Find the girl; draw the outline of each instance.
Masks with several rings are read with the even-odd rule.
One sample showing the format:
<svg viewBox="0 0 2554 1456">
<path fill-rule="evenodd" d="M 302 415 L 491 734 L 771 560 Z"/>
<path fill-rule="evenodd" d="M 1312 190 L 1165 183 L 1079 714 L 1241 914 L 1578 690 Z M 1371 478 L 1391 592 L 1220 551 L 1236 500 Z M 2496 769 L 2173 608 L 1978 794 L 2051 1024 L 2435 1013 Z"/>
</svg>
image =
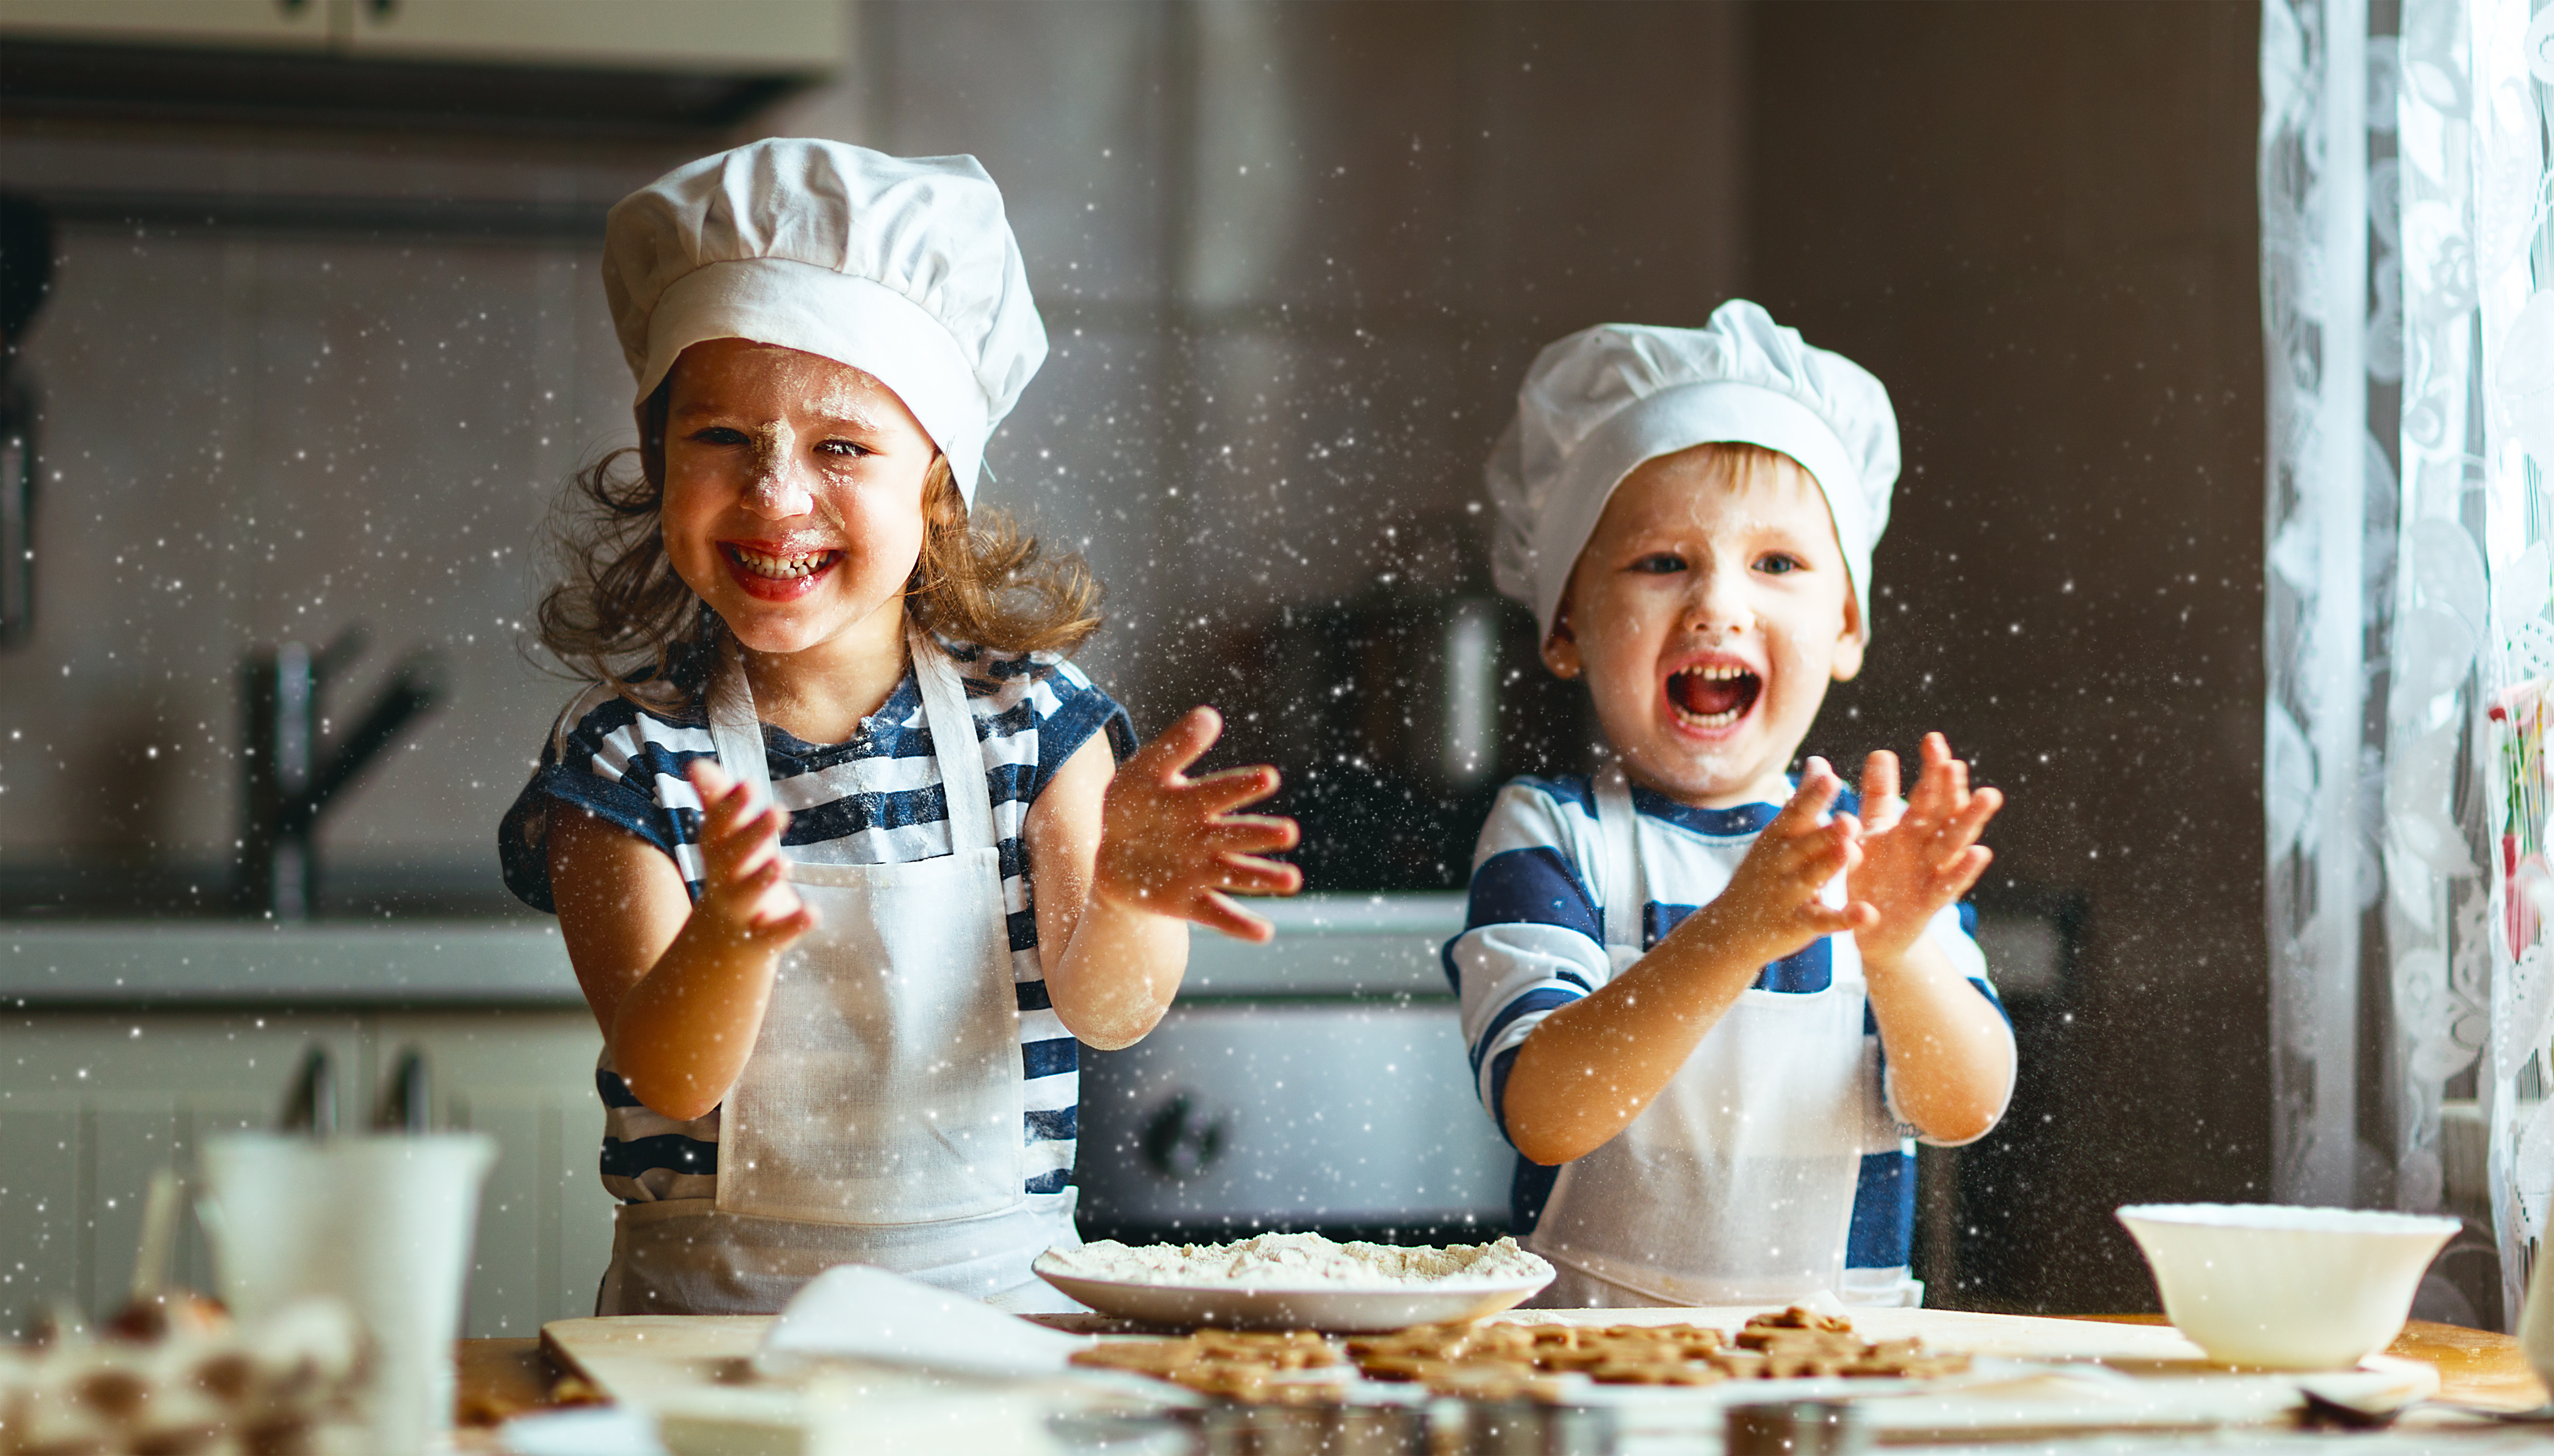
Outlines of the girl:
<svg viewBox="0 0 2554 1456">
<path fill-rule="evenodd" d="M 1062 657 L 1096 628 L 1095 590 L 1076 561 L 1053 567 L 1005 520 L 969 518 L 985 441 L 1045 357 L 1045 340 L 996 189 L 971 158 L 904 161 L 830 142 L 767 141 L 693 163 L 621 202 L 609 219 L 603 276 L 638 390 L 638 480 L 616 478 L 610 458 L 583 477 L 605 528 L 541 608 L 543 641 L 598 682 L 570 706 L 501 833 L 510 885 L 554 912 L 603 1034 L 604 1180 L 623 1201 L 598 1312 L 770 1312 L 826 1266 L 866 1262 L 1018 1309 L 1073 1308 L 1030 1275 L 1036 1254 L 1073 1238 L 1076 1041 L 1120 1048 L 1150 1031 L 1178 989 L 1190 919 L 1256 941 L 1271 933 L 1223 892 L 1292 893 L 1298 872 L 1259 855 L 1295 844 L 1293 822 L 1231 813 L 1275 791 L 1267 767 L 1186 777 L 1220 726 L 1203 707 L 1133 756 L 1126 714 Z"/>
</svg>

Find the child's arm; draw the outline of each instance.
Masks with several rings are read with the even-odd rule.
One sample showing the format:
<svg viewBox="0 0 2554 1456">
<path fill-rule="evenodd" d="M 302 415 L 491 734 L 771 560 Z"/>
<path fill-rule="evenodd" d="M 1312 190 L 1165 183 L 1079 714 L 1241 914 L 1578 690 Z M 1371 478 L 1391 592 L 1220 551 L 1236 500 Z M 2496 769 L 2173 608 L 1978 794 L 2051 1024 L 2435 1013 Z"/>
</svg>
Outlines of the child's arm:
<svg viewBox="0 0 2554 1456">
<path fill-rule="evenodd" d="M 1033 873 L 1040 948 L 1052 1008 L 1077 1039 L 1103 1050 L 1128 1046 L 1153 1029 L 1173 999 L 1185 970 L 1190 920 L 1256 943 L 1274 933 L 1268 923 L 1243 911 L 1223 891 L 1292 894 L 1302 883 L 1297 867 L 1258 856 L 1295 846 L 1300 831 L 1291 819 L 1231 813 L 1276 792 L 1277 770 L 1264 766 L 1236 768 L 1192 779 L 1184 771 L 1220 735 L 1221 720 L 1202 706 L 1117 767 L 1103 741 L 1096 737 L 1070 756 L 1029 810 L 1022 833 Z"/>
<path fill-rule="evenodd" d="M 720 1105 L 755 1044 L 777 957 L 815 923 L 787 883 L 777 847 L 787 816 L 775 808 L 748 817 L 746 793 L 718 764 L 695 761 L 689 776 L 705 807 L 699 844 L 704 864 L 702 896 L 693 903 L 673 862 L 655 847 L 599 819 L 561 806 L 553 808 L 547 860 L 564 943 L 621 1076 L 647 1107 L 675 1121 L 691 1121 Z"/>
<path fill-rule="evenodd" d="M 1759 838 L 1720 896 L 1693 913 L 1629 968 L 1594 993 L 1553 1011 L 1522 1044 L 1508 1077 L 1503 1104 L 1509 1139 L 1523 1156 L 1544 1166 L 1567 1163 L 1593 1151 L 1628 1125 L 1672 1079 L 1699 1042 L 1766 965 L 1827 935 L 1857 930 L 1874 919 L 1868 906 L 1830 907 L 1817 898 L 1824 886 L 1858 862 L 1858 825 L 1849 814 L 1818 824 L 1843 785 L 1825 762 L 1812 756 L 1806 763 L 1798 792 Z"/>
<path fill-rule="evenodd" d="M 1925 737 L 1920 778 L 1911 801 L 1899 803 L 1899 761 L 1887 750 L 1870 754 L 1863 781 L 1866 822 L 1861 865 L 1848 877 L 1852 897 L 1875 908 L 1879 920 L 1856 933 L 1873 1014 L 1888 1055 L 1892 1086 L 1900 1112 L 1931 1141 L 1960 1144 L 1985 1134 L 2001 1114 L 2014 1074 L 2014 1040 L 2001 1015 L 1924 934 L 1934 917 L 1972 887 L 1993 856 L 1976 839 L 2003 802 L 1996 788 L 1969 790 L 1966 764 L 1953 757 L 1941 733 Z"/>
</svg>

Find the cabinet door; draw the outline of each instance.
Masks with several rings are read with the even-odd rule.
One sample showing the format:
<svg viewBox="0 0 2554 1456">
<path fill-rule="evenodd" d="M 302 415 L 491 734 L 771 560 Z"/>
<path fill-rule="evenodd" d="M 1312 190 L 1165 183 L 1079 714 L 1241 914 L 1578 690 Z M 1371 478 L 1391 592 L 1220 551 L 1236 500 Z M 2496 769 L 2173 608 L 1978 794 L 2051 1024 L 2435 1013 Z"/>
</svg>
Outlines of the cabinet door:
<svg viewBox="0 0 2554 1456">
<path fill-rule="evenodd" d="M 152 1175 L 163 1167 L 190 1171 L 201 1139 L 227 1130 L 271 1125 L 307 1048 L 324 1046 L 338 1068 L 346 1116 L 361 1116 L 353 1080 L 363 1061 L 361 1027 L 349 1016 L 243 1015 L 148 1016 L 61 1013 L 12 1016 L 0 1024 L 0 1342 L 21 1337 L 45 1307 L 58 1300 L 93 1316 L 120 1304 L 133 1271 L 144 1195 Z M 172 1276 L 185 1286 L 209 1289 L 212 1269 L 191 1218 Z"/>
<path fill-rule="evenodd" d="M 611 1247 L 614 1199 L 601 1188 L 598 1162 L 603 1115 L 593 1078 L 602 1039 L 590 1013 L 580 1009 L 551 1012 L 517 1011 L 384 1016 L 376 1024 L 373 1048 L 376 1081 L 409 1045 L 426 1054 L 441 1119 L 449 1126 L 491 1133 L 500 1143 L 500 1157 L 483 1194 L 464 1327 L 467 1336 L 531 1336 L 548 1319 L 589 1316 Z"/>
<path fill-rule="evenodd" d="M 262 49 L 320 50 L 329 44 L 328 0 L 0 0 L 0 34 L 12 39 L 149 45 L 231 45 Z"/>
<path fill-rule="evenodd" d="M 355 55 L 385 57 L 706 72 L 823 73 L 840 65 L 845 52 L 847 7 L 842 0 L 367 0 L 354 6 L 349 48 Z"/>
</svg>

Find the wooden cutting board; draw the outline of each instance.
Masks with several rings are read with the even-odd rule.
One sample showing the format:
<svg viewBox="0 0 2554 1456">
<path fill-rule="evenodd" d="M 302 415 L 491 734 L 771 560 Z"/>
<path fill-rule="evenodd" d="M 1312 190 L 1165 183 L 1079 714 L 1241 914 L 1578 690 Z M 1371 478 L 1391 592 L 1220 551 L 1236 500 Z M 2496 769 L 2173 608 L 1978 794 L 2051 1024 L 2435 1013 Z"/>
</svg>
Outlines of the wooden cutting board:
<svg viewBox="0 0 2554 1456">
<path fill-rule="evenodd" d="M 542 1326 L 541 1349 L 552 1361 L 620 1402 L 648 1407 L 661 1393 L 734 1383 L 746 1375 L 751 1360 L 775 1316 L 710 1316 L 629 1315 L 558 1320 Z"/>
<path fill-rule="evenodd" d="M 2052 1363 L 2062 1369 L 1934 1393 L 1886 1396 L 1875 1390 L 1862 1404 L 1876 1430 L 1892 1440 L 2112 1429 L 2198 1429 L 2281 1422 L 2303 1401 L 2297 1377 L 2227 1371 L 2207 1364 L 2198 1349 L 2168 1327 L 1938 1310 L 1857 1310 L 1856 1331 L 1870 1339 L 1917 1337 L 1929 1347 L 2006 1360 Z M 543 1327 L 543 1347 L 553 1358 L 617 1400 L 647 1408 L 681 1393 L 745 1379 L 771 1316 L 620 1316 L 557 1321 Z M 1721 1406 L 1747 1394 L 1742 1386 L 1671 1391 L 1602 1388 L 1630 1430 L 1666 1432 L 1717 1425 Z M 2358 1372 L 2311 1377 L 2323 1394 L 2382 1402 L 2426 1397 L 2438 1391 L 2438 1374 L 2427 1364 L 2379 1356 Z M 1695 1322 L 1735 1329 L 1755 1308 L 1608 1310 L 1520 1310 L 1507 1317 L 1523 1322 L 1591 1324 Z M 1068 1315 L 1039 1322 L 1084 1330 L 1101 1321 Z"/>
</svg>

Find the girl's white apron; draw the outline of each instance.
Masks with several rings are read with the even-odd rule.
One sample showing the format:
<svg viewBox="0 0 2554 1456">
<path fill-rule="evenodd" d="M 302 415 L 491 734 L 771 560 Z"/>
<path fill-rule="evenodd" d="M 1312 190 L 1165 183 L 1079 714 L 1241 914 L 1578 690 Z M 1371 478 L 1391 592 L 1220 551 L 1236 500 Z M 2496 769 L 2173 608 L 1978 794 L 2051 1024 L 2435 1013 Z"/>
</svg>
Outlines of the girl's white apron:
<svg viewBox="0 0 2554 1456">
<path fill-rule="evenodd" d="M 1030 1273 L 1030 1261 L 1054 1244 L 1075 1244 L 1074 1192 L 1024 1193 L 1022 1064 L 995 827 L 975 725 L 955 666 L 926 632 L 911 631 L 909 650 L 946 796 L 953 854 L 898 864 L 848 865 L 789 860 L 789 879 L 820 921 L 780 961 L 753 1056 L 722 1106 L 716 1196 L 622 1205 L 598 1313 L 773 1313 L 811 1277 L 842 1262 L 871 1264 L 1018 1311 L 1079 1309 Z M 772 798 L 761 728 L 733 643 L 710 696 L 711 730 L 722 762 L 760 804 Z"/>
<path fill-rule="evenodd" d="M 1555 1264 L 1560 1277 L 1535 1302 L 1556 1307 L 1747 1304 L 1783 1301 L 1839 1288 L 1862 1155 L 1867 1148 L 1898 1147 L 1865 1035 L 1865 980 L 1851 936 L 1832 941 L 1833 975 L 1825 990 L 1797 994 L 1750 988 L 1742 993 L 1654 1101 L 1611 1141 L 1562 1169 L 1529 1246 Z M 1646 891 L 1640 822 L 1618 763 L 1599 774 L 1594 785 L 1603 873 L 1604 936 L 1614 975 L 1640 958 Z"/>
</svg>

